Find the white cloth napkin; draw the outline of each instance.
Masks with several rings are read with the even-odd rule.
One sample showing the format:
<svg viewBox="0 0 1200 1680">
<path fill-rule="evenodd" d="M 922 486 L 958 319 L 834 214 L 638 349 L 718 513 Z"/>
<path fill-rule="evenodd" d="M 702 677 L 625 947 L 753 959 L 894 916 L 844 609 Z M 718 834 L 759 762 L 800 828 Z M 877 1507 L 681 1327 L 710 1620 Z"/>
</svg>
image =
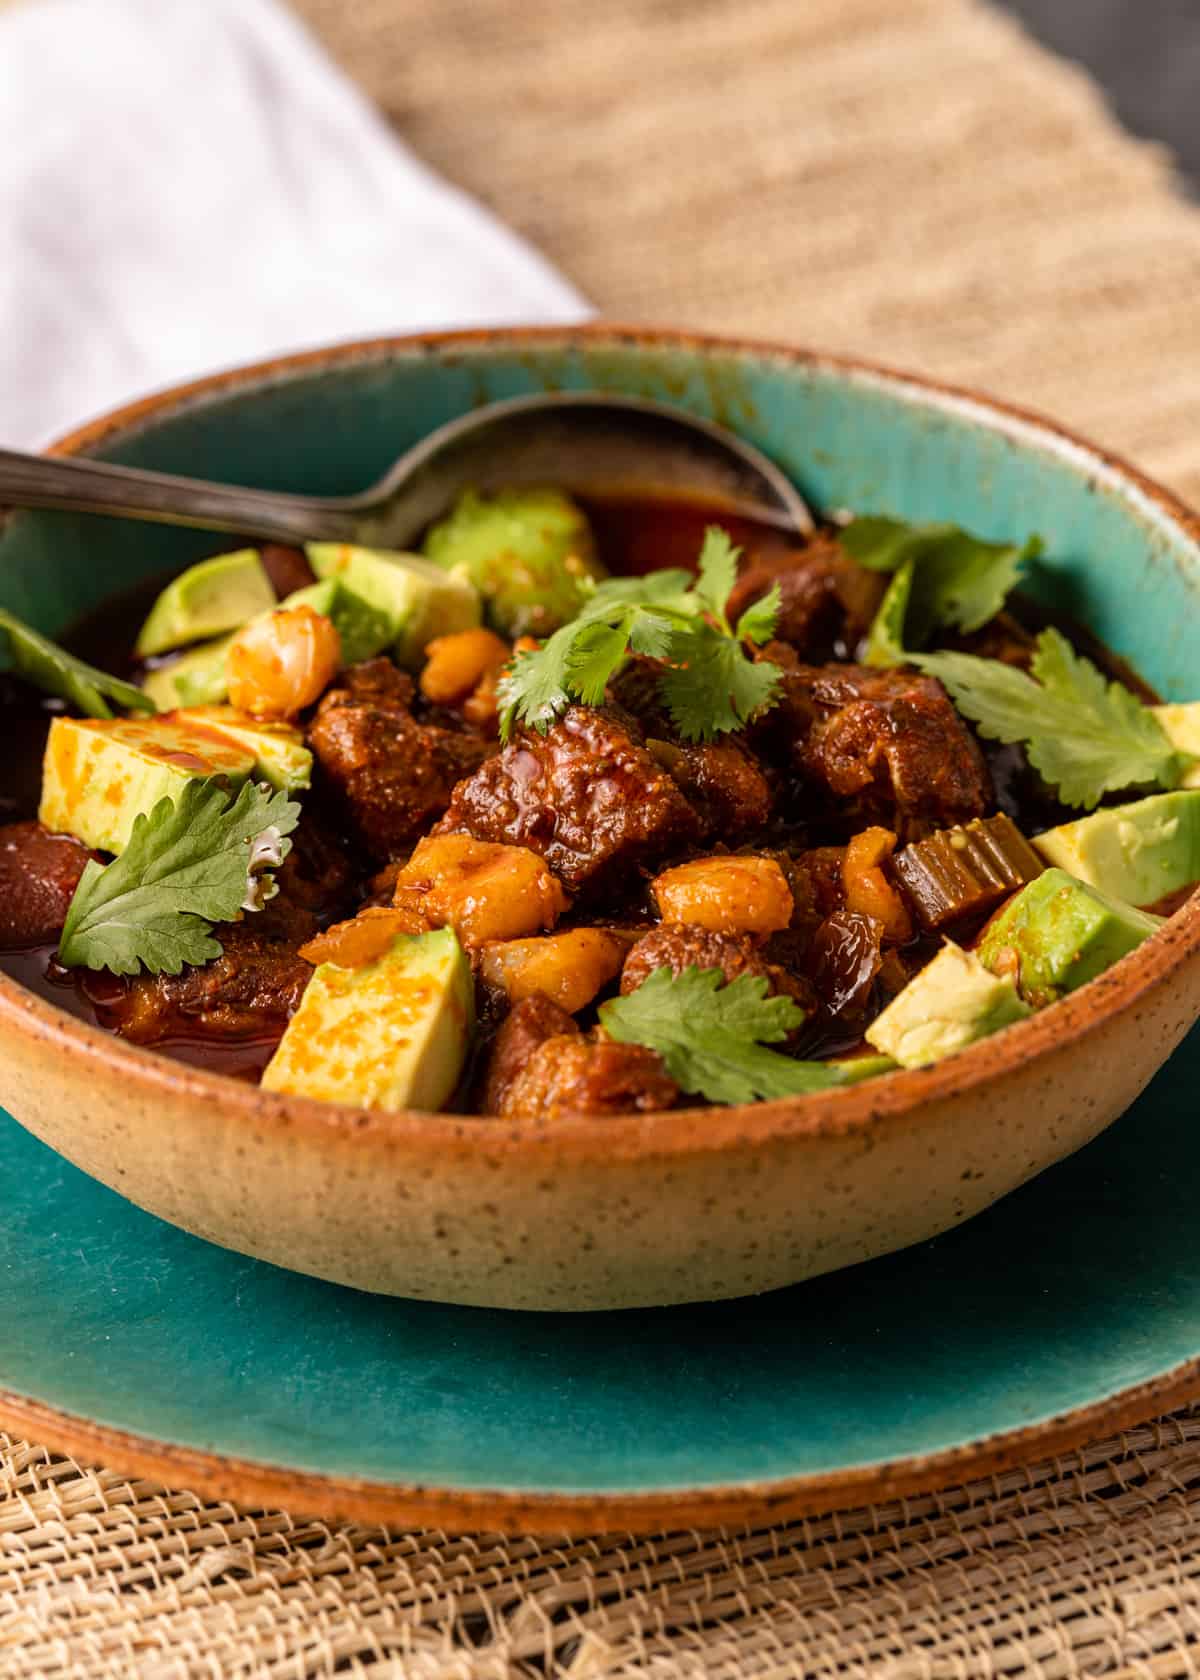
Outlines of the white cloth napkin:
<svg viewBox="0 0 1200 1680">
<path fill-rule="evenodd" d="M 123 399 L 170 382 L 256 357 L 355 336 L 452 326 L 577 320 L 588 312 L 582 297 L 529 246 L 411 155 L 293 17 L 273 0 L 20 0 L 0 11 L 0 444 L 29 447 Z"/>
</svg>

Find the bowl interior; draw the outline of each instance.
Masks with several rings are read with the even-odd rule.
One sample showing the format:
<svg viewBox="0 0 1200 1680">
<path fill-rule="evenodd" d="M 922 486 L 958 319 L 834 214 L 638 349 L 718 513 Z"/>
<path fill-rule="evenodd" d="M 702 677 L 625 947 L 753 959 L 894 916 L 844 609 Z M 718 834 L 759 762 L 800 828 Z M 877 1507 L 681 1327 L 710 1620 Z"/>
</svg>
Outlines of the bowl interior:
<svg viewBox="0 0 1200 1680">
<path fill-rule="evenodd" d="M 815 505 L 960 523 L 986 536 L 1022 539 L 1036 530 L 1046 545 L 1029 587 L 1040 599 L 1080 618 L 1169 698 L 1193 698 L 1200 661 L 1200 545 L 1171 513 L 1095 453 L 1041 426 L 905 378 L 825 361 L 686 341 L 642 341 L 614 331 L 610 336 L 529 335 L 358 349 L 237 379 L 103 434 L 88 449 L 99 458 L 268 487 L 329 494 L 354 491 L 380 475 L 400 452 L 435 426 L 484 401 L 547 389 L 618 389 L 679 404 L 737 429 L 778 461 Z M 51 633 L 115 589 L 220 547 L 220 536 L 88 516 L 20 512 L 0 532 L 0 602 Z"/>
</svg>

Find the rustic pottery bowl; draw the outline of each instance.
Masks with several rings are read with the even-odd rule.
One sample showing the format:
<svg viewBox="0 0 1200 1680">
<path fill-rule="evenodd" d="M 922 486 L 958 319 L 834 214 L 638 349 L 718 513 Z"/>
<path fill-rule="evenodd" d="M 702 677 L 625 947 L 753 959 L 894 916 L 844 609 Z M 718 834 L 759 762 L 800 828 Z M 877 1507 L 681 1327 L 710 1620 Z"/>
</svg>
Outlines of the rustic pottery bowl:
<svg viewBox="0 0 1200 1680">
<path fill-rule="evenodd" d="M 1200 894 L 1144 946 L 1067 1000 L 930 1070 L 896 1073 L 842 1092 L 747 1107 L 542 1124 L 411 1113 L 375 1114 L 272 1095 L 116 1041 L 0 978 L 0 1098 L 22 1124 L 88 1172 L 158 1216 L 229 1248 L 365 1290 L 457 1303 L 558 1310 L 683 1303 L 766 1291 L 922 1241 L 968 1218 L 1094 1137 L 1130 1104 L 1200 1013 Z M 847 359 L 710 338 L 602 327 L 439 336 L 346 346 L 227 373 L 151 398 L 83 428 L 57 446 L 63 452 L 286 489 L 339 494 L 371 482 L 404 446 L 476 403 L 542 389 L 611 388 L 675 402 L 736 428 L 776 458 L 815 505 L 957 521 L 993 538 L 1041 533 L 1047 550 L 1032 592 L 1081 618 L 1169 698 L 1200 695 L 1200 523 L 1167 492 L 1059 428 L 1003 405 Z M 211 535 L 85 517 L 19 513 L 0 527 L 0 601 L 52 634 L 113 590 L 214 549 Z"/>
</svg>

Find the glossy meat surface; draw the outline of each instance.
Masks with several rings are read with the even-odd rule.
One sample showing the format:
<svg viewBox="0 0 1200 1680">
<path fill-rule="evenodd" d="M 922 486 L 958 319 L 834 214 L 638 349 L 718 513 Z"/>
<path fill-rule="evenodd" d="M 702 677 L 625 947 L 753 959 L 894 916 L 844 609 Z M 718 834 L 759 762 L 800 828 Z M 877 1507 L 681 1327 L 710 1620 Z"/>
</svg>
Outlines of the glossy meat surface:
<svg viewBox="0 0 1200 1680">
<path fill-rule="evenodd" d="M 700 969 L 720 969 L 727 983 L 747 974 L 767 980 L 770 994 L 788 996 L 808 1013 L 816 1000 L 811 985 L 776 962 L 769 961 L 760 945 L 747 935 L 714 932 L 691 925 L 672 925 L 663 923 L 644 934 L 629 951 L 622 970 L 620 988 L 622 995 L 635 991 L 656 969 L 667 967 L 676 976 L 692 965 Z"/>
<path fill-rule="evenodd" d="M 413 682 L 386 659 L 376 659 L 352 668 L 322 699 L 308 734 L 326 783 L 339 799 L 358 838 L 372 857 L 385 862 L 419 839 L 446 809 L 456 783 L 476 769 L 492 748 L 483 736 L 416 719 L 412 712 Z"/>
<path fill-rule="evenodd" d="M 599 1035 L 584 1035 L 574 1019 L 545 998 L 537 997 L 520 1002 L 503 1022 L 491 1046 L 483 1087 L 483 1110 L 505 1118 L 525 1117 L 553 1119 L 569 1115 L 600 1115 L 671 1108 L 679 1096 L 678 1087 L 665 1072 L 658 1054 L 641 1046 L 614 1043 Z"/>
<path fill-rule="evenodd" d="M 699 834 L 699 819 L 670 775 L 647 752 L 635 723 L 613 711 L 574 705 L 542 735 L 531 729 L 518 730 L 510 744 L 456 788 L 439 831 L 468 833 L 480 839 L 527 847 L 541 855 L 572 895 L 595 893 L 606 884 L 627 882 L 638 869 Z"/>
</svg>

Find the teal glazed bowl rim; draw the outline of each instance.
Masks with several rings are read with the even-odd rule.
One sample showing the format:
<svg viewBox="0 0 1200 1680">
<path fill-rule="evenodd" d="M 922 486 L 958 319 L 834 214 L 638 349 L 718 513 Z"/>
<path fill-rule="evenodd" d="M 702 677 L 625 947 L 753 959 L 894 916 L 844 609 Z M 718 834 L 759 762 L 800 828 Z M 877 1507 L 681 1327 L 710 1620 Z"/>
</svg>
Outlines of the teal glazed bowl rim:
<svg viewBox="0 0 1200 1680">
<path fill-rule="evenodd" d="M 1099 978 L 1044 1010 L 928 1069 L 896 1072 L 837 1091 L 726 1108 L 679 1108 L 652 1114 L 495 1122 L 447 1113 L 369 1111 L 274 1093 L 160 1057 L 66 1014 L 0 974 L 0 1032 L 35 1030 L 66 1056 L 85 1055 L 151 1091 L 164 1088 L 222 1102 L 225 1111 L 305 1129 L 352 1128 L 425 1143 L 450 1155 L 476 1150 L 485 1124 L 490 1155 L 527 1151 L 540 1161 L 562 1154 L 579 1161 L 631 1158 L 655 1160 L 799 1134 L 826 1135 L 866 1130 L 944 1096 L 969 1092 L 1067 1042 L 1085 1040 L 1149 990 L 1165 985 L 1200 949 L 1200 897 L 1198 892 L 1153 937 Z M 1123 461 L 1040 414 L 955 386 L 852 357 L 767 342 L 657 328 L 590 324 L 568 328 L 496 328 L 355 341 L 237 367 L 163 390 L 91 421 L 54 442 L 49 454 L 83 454 L 170 412 L 315 367 L 490 347 L 604 345 L 731 353 L 830 370 L 933 398 L 944 411 L 983 422 L 1017 439 L 1035 440 L 1096 478 L 1131 491 L 1175 525 L 1190 542 L 1200 574 L 1200 518 L 1175 495 Z"/>
<path fill-rule="evenodd" d="M 82 1023 L 0 974 L 0 1035 L 34 1036 L 58 1056 L 135 1088 L 148 1105 L 165 1092 L 212 1104 L 212 1113 L 296 1135 L 341 1131 L 420 1145 L 453 1160 L 485 1147 L 492 1155 L 527 1159 L 533 1171 L 553 1162 L 662 1161 L 794 1137 L 868 1133 L 906 1115 L 919 1126 L 924 1105 L 977 1090 L 1069 1042 L 1084 1043 L 1149 994 L 1165 988 L 1200 952 L 1199 892 L 1149 940 L 1093 983 L 1042 1012 L 930 1069 L 896 1073 L 840 1091 L 749 1106 L 556 1121 L 490 1121 L 452 1114 L 378 1113 L 279 1095 L 161 1057 Z M 820 1475 L 652 1494 L 549 1494 L 401 1486 L 300 1471 L 148 1439 L 0 1390 L 0 1421 L 54 1447 L 246 1503 L 283 1503 L 329 1516 L 439 1524 L 449 1528 L 566 1529 L 575 1532 L 740 1521 L 750 1506 L 758 1520 L 817 1511 L 863 1498 L 890 1499 L 971 1474 L 991 1473 L 1132 1424 L 1200 1393 L 1200 1361 L 1190 1360 L 1124 1390 L 1030 1425 L 918 1457 Z M 1113 489 L 1173 537 L 1200 583 L 1200 520 L 1177 497 L 1124 462 L 1038 414 L 961 388 L 856 358 L 742 338 L 602 323 L 578 327 L 496 329 L 396 337 L 347 343 L 235 368 L 159 392 L 92 421 L 57 441 L 52 454 L 87 454 L 172 414 L 314 369 L 487 350 L 625 348 L 753 357 L 769 364 L 819 370 L 901 394 L 1057 458 L 1083 479 Z"/>
</svg>

